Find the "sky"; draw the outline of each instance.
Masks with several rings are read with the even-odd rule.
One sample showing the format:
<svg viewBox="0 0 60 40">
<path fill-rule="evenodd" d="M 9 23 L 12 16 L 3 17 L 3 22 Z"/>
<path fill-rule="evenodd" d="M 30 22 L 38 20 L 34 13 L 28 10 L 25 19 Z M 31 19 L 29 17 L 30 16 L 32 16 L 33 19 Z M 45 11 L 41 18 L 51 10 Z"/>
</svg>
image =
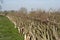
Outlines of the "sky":
<svg viewBox="0 0 60 40">
<path fill-rule="evenodd" d="M 24 7 L 28 9 L 29 11 L 31 8 L 36 9 L 43 9 L 47 10 L 51 8 L 54 9 L 59 9 L 60 7 L 60 0 L 3 0 L 2 9 L 3 10 L 18 10 L 22 7 Z"/>
</svg>

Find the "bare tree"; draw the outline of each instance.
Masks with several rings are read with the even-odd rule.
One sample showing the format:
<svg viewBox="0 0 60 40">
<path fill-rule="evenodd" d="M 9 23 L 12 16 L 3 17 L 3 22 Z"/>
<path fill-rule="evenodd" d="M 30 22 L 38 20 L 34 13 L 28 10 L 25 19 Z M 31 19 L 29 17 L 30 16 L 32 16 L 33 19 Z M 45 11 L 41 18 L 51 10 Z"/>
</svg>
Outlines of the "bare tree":
<svg viewBox="0 0 60 40">
<path fill-rule="evenodd" d="M 0 10 L 1 12 L 3 1 L 3 0 L 0 0 Z"/>
<path fill-rule="evenodd" d="M 18 11 L 21 13 L 25 13 L 23 14 L 27 13 L 27 9 L 23 7 Z"/>
</svg>

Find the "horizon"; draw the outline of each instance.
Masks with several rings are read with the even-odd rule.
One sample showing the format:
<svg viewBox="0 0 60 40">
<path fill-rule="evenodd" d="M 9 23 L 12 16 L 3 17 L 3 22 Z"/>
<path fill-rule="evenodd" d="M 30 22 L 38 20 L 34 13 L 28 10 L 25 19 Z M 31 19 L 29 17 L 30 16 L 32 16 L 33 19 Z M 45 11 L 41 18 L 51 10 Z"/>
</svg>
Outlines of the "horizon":
<svg viewBox="0 0 60 40">
<path fill-rule="evenodd" d="M 49 10 L 51 8 L 56 10 L 60 9 L 60 5 L 58 4 L 60 4 L 60 0 L 3 0 L 2 9 L 2 10 L 6 11 L 4 10 L 18 10 L 22 7 L 26 8 L 27 10 L 31 10 L 32 7 L 34 10 L 38 9 Z"/>
</svg>

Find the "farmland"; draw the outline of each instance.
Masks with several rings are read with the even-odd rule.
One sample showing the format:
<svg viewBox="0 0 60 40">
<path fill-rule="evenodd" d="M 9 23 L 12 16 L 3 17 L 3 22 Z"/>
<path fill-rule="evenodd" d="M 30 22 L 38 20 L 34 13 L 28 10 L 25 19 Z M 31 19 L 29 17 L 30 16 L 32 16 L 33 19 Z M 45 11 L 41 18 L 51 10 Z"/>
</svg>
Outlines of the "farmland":
<svg viewBox="0 0 60 40">
<path fill-rule="evenodd" d="M 2 18 L 0 17 L 2 19 L 0 24 L 2 24 L 3 26 L 5 26 L 6 23 L 7 29 L 5 29 L 5 30 L 3 29 L 5 34 L 5 30 L 6 30 L 7 33 L 9 29 L 9 33 L 6 34 L 10 34 L 12 37 L 11 39 L 10 36 L 7 35 L 5 35 L 8 36 L 10 38 L 10 40 L 14 40 L 17 39 L 17 40 L 60 40 L 60 11 L 52 11 L 52 12 L 48 11 L 47 12 L 43 10 L 30 11 L 30 12 L 27 12 L 26 10 L 23 9 L 23 10 L 19 10 L 19 11 L 4 11 L 4 12 L 2 12 L 2 15 L 5 16 L 5 18 Z M 5 21 L 5 19 L 7 20 L 10 20 L 10 21 Z M 11 23 L 10 25 L 9 22 Z M 8 19 L 6 19 L 7 17 Z M 1 31 L 2 29 L 0 29 Z M 5 28 L 5 27 L 2 27 Z M 8 40 L 8 39 L 5 39 Z M 2 24 L 2 23 L 4 23 Z M 14 24 L 12 25 L 12 24 Z M 14 26 L 14 25 L 16 25 Z M 19 35 L 19 34 L 21 34 Z M 14 37 L 16 37 L 14 38 Z M 3 21 L 4 20 L 4 21 Z M 12 22 L 12 23 L 11 22 Z M 4 24 L 4 25 L 3 24 Z M 9 27 L 8 27 L 9 26 Z M 16 27 L 15 26 L 16 26 Z M 11 34 L 10 34 L 11 33 Z M 2 34 L 3 35 L 3 34 Z M 4 36 L 3 36 L 4 37 Z"/>
</svg>

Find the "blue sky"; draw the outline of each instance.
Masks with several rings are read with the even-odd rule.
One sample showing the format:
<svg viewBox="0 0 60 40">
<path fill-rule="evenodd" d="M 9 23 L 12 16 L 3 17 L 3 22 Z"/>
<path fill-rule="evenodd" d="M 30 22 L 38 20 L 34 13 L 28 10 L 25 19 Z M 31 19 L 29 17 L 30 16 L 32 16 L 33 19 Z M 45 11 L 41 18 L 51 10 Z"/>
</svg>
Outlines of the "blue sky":
<svg viewBox="0 0 60 40">
<path fill-rule="evenodd" d="M 50 8 L 57 9 L 59 9 L 60 7 L 60 0 L 4 0 L 4 2 L 2 6 L 3 9 L 1 10 L 18 10 L 22 7 L 24 7 L 28 9 L 29 11 L 31 8 L 38 9 L 36 8 L 41 9 L 39 8 L 43 9 L 47 9 L 46 10 Z"/>
</svg>

